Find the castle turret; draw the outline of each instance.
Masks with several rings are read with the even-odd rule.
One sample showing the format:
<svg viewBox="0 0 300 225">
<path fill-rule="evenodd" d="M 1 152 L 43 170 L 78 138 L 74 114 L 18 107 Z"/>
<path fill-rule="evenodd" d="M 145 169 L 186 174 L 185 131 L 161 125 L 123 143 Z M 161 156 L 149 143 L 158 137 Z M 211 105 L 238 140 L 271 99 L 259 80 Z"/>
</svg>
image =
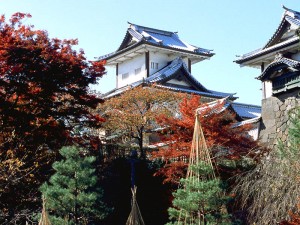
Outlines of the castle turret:
<svg viewBox="0 0 300 225">
<path fill-rule="evenodd" d="M 210 50 L 193 46 L 181 40 L 176 32 L 165 31 L 129 23 L 129 27 L 123 40 L 119 48 L 114 52 L 99 58 L 107 60 L 107 66 L 115 66 L 117 79 L 116 88 L 120 88 L 121 87 L 142 79 L 146 79 L 169 64 L 170 62 L 179 57 L 184 61 L 188 68 L 189 72 L 191 72 L 191 65 L 206 59 L 208 59 L 215 54 Z"/>
<path fill-rule="evenodd" d="M 154 83 L 161 88 L 165 88 L 174 91 L 190 93 L 201 95 L 203 101 L 207 102 L 227 97 L 232 100 L 236 99 L 233 93 L 226 93 L 210 90 L 203 85 L 192 76 L 191 71 L 192 65 L 206 59 L 208 59 L 214 55 L 212 50 L 196 47 L 180 39 L 177 32 L 172 32 L 141 26 L 135 24 L 129 23 L 129 27 L 119 48 L 114 52 L 100 57 L 99 60 L 106 60 L 106 65 L 115 67 L 116 73 L 116 88 L 102 96 L 108 98 L 127 90 L 128 86 L 134 87 L 146 83 Z"/>
<path fill-rule="evenodd" d="M 289 124 L 288 117 L 288 111 L 299 104 L 300 88 L 300 63 L 299 40 L 300 12 L 295 11 L 287 8 L 283 6 L 284 12 L 282 18 L 278 27 L 266 45 L 259 49 L 243 55 L 238 60 L 234 61 L 242 66 L 245 66 L 259 68 L 261 73 L 257 78 L 262 82 L 262 121 L 260 135 L 261 141 L 272 147 L 278 139 L 285 141 L 287 137 L 287 128 Z"/>
</svg>

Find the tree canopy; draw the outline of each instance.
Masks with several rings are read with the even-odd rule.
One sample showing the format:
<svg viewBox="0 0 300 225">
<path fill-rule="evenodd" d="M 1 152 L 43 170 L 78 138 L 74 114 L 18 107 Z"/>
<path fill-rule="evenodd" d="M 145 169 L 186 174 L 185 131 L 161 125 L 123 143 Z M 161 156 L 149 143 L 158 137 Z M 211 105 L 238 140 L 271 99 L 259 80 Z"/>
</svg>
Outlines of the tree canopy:
<svg viewBox="0 0 300 225">
<path fill-rule="evenodd" d="M 49 169 L 59 150 L 65 144 L 79 141 L 74 132 L 74 128 L 79 125 L 87 127 L 99 127 L 103 120 L 97 115 L 91 113 L 91 109 L 96 107 L 102 100 L 96 96 L 89 93 L 89 85 L 97 83 L 98 79 L 105 73 L 104 62 L 87 62 L 83 50 L 77 51 L 72 49 L 77 44 L 77 40 L 61 40 L 57 38 L 50 39 L 46 31 L 40 30 L 34 30 L 33 26 L 24 24 L 22 19 L 32 17 L 28 14 L 15 13 L 8 22 L 2 14 L 0 21 L 0 127 L 0 207 L 4 215 L 13 215 L 24 204 L 30 204 L 36 201 L 34 189 L 45 179 L 44 173 Z"/>
<path fill-rule="evenodd" d="M 100 111 L 108 118 L 104 126 L 111 134 L 115 134 L 121 136 L 126 136 L 131 139 L 136 140 L 140 150 L 141 155 L 143 155 L 143 140 L 145 132 L 152 132 L 157 126 L 155 119 L 158 114 L 170 115 L 174 113 L 174 105 L 172 105 L 178 96 L 176 93 L 153 86 L 145 85 L 141 85 L 137 87 L 130 88 L 118 96 L 107 99 L 103 105 L 100 105 Z"/>
<path fill-rule="evenodd" d="M 174 197 L 173 203 L 173 207 L 168 209 L 171 222 L 166 225 L 193 224 L 191 225 L 202 224 L 211 224 L 230 225 L 230 215 L 226 213 L 226 209 L 225 207 L 226 201 L 226 197 L 222 196 L 221 182 L 219 178 L 203 179 L 197 179 L 194 177 L 181 178 L 180 182 L 183 187 L 179 188 L 173 193 Z M 205 162 L 201 162 L 190 168 L 199 176 L 209 176 L 212 172 L 213 168 L 209 166 Z"/>
<path fill-rule="evenodd" d="M 94 165 L 96 158 L 92 156 L 85 156 L 86 151 L 75 146 L 71 146 L 67 147 L 63 147 L 60 152 L 64 159 L 57 161 L 52 165 L 55 171 L 55 174 L 51 176 L 50 181 L 42 185 L 41 190 L 46 200 L 46 207 L 50 214 L 50 217 L 52 224 L 64 224 L 64 220 L 68 224 L 88 224 L 89 222 L 103 219 L 109 211 L 105 204 L 101 201 L 102 195 L 102 190 L 97 185 L 97 178 Z"/>
<path fill-rule="evenodd" d="M 154 158 L 163 159 L 164 165 L 156 175 L 162 175 L 166 177 L 165 182 L 179 182 L 180 178 L 185 176 L 185 170 L 187 166 L 193 133 L 193 131 L 195 120 L 196 109 L 202 106 L 202 110 L 198 112 L 200 121 L 208 147 L 211 149 L 214 161 L 222 159 L 239 159 L 243 156 L 247 155 L 250 156 L 258 146 L 256 141 L 249 137 L 246 132 L 251 127 L 247 126 L 235 127 L 234 129 L 233 126 L 237 121 L 234 114 L 228 110 L 221 110 L 225 102 L 220 102 L 212 107 L 207 107 L 207 104 L 200 102 L 200 96 L 191 96 L 190 98 L 186 97 L 179 105 L 180 117 L 168 117 L 162 114 L 158 116 L 157 120 L 160 125 L 167 128 L 162 133 L 161 137 L 163 142 L 167 143 L 169 145 L 161 149 L 156 153 L 153 154 Z"/>
</svg>

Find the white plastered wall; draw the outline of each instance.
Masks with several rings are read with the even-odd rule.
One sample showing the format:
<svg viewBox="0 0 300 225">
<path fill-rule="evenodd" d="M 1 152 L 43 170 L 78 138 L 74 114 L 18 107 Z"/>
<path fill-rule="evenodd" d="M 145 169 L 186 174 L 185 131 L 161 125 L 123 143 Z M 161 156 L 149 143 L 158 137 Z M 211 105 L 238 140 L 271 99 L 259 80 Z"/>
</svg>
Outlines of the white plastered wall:
<svg viewBox="0 0 300 225">
<path fill-rule="evenodd" d="M 118 84 L 117 88 L 119 88 L 127 85 L 132 83 L 144 79 L 142 78 L 146 78 L 147 70 L 146 72 L 145 61 L 145 55 L 143 54 L 140 55 L 132 59 L 130 59 L 122 63 L 119 63 L 118 68 L 118 74 L 117 78 L 118 80 L 117 84 Z M 125 74 L 128 73 L 128 78 L 124 79 L 122 78 L 122 74 Z M 139 68 L 141 69 L 139 73 L 137 74 L 135 74 L 135 70 L 137 69 Z"/>
<path fill-rule="evenodd" d="M 262 83 L 262 88 L 263 94 L 262 98 L 264 99 L 268 98 L 272 96 L 272 82 L 268 80 L 263 82 Z"/>
</svg>

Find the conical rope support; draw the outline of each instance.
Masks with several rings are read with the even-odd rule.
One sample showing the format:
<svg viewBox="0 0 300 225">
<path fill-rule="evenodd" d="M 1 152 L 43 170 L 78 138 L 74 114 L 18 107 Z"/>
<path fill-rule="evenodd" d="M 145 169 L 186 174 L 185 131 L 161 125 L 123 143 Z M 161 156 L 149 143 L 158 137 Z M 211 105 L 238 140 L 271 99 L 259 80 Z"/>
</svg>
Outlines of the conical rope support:
<svg viewBox="0 0 300 225">
<path fill-rule="evenodd" d="M 46 201 L 44 197 L 42 199 L 43 203 L 42 208 L 41 219 L 40 217 L 39 224 L 37 225 L 51 225 L 51 222 L 50 222 L 48 214 L 46 210 Z"/>
<path fill-rule="evenodd" d="M 193 138 L 192 142 L 188 168 L 186 178 L 189 178 L 194 184 L 203 181 L 214 179 L 216 178 L 209 150 L 206 144 L 206 142 L 201 126 L 198 116 L 196 114 L 194 129 Z M 199 225 L 205 224 L 204 217 L 205 216 L 200 214 L 202 213 L 198 213 L 197 218 L 189 216 L 181 209 L 176 225 L 182 225 L 195 224 L 194 220 L 195 221 L 199 221 Z M 211 173 L 205 175 L 201 174 L 194 169 L 194 171 L 192 168 L 199 165 L 200 163 L 206 165 L 211 168 Z"/>
<path fill-rule="evenodd" d="M 137 187 L 135 186 L 131 189 L 132 193 L 132 201 L 131 199 L 132 206 L 130 214 L 127 220 L 126 225 L 145 225 L 145 224 L 140 211 L 136 198 L 136 193 Z"/>
</svg>

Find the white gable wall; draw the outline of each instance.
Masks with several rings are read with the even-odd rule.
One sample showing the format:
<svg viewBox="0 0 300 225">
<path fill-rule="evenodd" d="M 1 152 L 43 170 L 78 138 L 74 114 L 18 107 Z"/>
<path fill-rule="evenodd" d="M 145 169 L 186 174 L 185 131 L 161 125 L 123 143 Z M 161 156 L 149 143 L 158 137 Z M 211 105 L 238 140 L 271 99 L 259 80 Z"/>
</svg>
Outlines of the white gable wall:
<svg viewBox="0 0 300 225">
<path fill-rule="evenodd" d="M 127 85 L 132 83 L 144 79 L 142 78 L 146 78 L 146 73 L 147 75 L 145 64 L 145 56 L 146 55 L 142 54 L 138 56 L 128 60 L 122 63 L 119 63 L 118 68 L 118 73 L 117 80 L 118 78 L 117 85 L 118 85 L 117 88 L 119 88 Z M 128 73 L 128 77 L 124 79 L 122 75 Z M 137 74 L 136 75 L 136 70 L 139 70 L 140 68 L 140 72 Z"/>
<path fill-rule="evenodd" d="M 146 55 L 142 54 L 138 56 L 133 58 L 129 58 L 125 61 L 121 63 L 118 64 L 117 88 L 119 88 L 128 85 L 132 83 L 144 79 L 142 78 L 147 78 L 147 73 L 145 63 L 145 56 Z M 159 51 L 150 51 L 149 54 L 149 76 L 160 70 L 165 67 L 169 63 L 179 56 L 177 55 L 179 54 L 166 54 Z M 177 81 L 172 81 L 172 83 L 177 83 L 182 85 L 186 85 L 187 84 Z M 188 64 L 188 59 L 189 58 L 185 57 L 183 59 L 186 64 L 187 66 Z M 137 69 L 141 71 L 137 75 L 136 72 Z M 127 73 L 126 77 L 122 76 Z"/>
<path fill-rule="evenodd" d="M 151 51 L 149 55 L 149 59 L 150 63 L 149 68 L 150 66 L 150 72 L 149 74 L 150 76 L 167 65 L 167 64 L 172 61 L 177 57 L 174 55 L 170 55 L 164 54 L 160 52 L 156 51 L 156 52 Z M 155 67 L 155 64 L 153 69 L 151 66 L 151 62 L 156 63 L 158 63 L 158 67 Z"/>
</svg>

